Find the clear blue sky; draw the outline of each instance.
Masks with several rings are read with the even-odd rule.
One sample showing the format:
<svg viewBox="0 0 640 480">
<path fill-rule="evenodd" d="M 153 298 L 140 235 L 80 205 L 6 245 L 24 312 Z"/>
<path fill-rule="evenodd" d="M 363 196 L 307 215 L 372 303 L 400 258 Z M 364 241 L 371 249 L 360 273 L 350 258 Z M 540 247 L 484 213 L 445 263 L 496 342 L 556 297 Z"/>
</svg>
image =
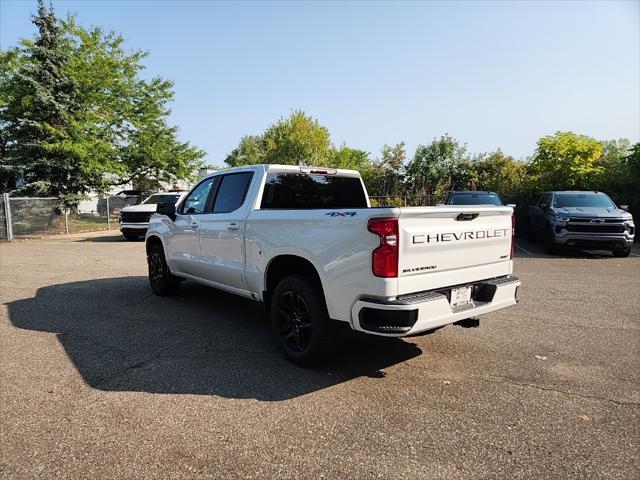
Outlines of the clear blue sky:
<svg viewBox="0 0 640 480">
<path fill-rule="evenodd" d="M 303 109 L 329 128 L 335 144 L 345 143 L 378 155 L 382 145 L 406 141 L 410 156 L 417 146 L 447 132 L 466 144 L 473 153 L 499 148 L 519 158 L 532 154 L 538 137 L 560 130 L 570 130 L 603 139 L 625 137 L 636 143 L 640 138 L 640 2 L 462 2 L 291 2 L 123 1 L 53 1 L 57 14 L 76 13 L 81 24 L 96 25 L 122 33 L 131 48 L 150 50 L 147 75 L 158 75 L 174 80 L 176 94 L 171 120 L 180 127 L 181 137 L 208 151 L 207 161 L 218 165 L 244 134 L 259 133 L 270 123 L 294 109 Z M 0 0 L 0 45 L 5 49 L 35 31 L 28 16 L 35 11 L 35 1 Z"/>
</svg>

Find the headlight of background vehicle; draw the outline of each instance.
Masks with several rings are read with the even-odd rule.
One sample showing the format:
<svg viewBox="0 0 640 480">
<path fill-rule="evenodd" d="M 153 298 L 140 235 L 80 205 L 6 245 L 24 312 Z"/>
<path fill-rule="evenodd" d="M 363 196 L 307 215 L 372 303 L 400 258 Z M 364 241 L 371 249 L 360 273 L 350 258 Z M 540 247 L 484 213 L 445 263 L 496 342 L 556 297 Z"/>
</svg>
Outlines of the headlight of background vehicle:
<svg viewBox="0 0 640 480">
<path fill-rule="evenodd" d="M 568 221 L 569 221 L 569 218 L 560 217 L 556 217 L 558 218 L 555 218 L 554 223 L 557 226 L 562 226 L 562 227 L 566 226 Z"/>
<path fill-rule="evenodd" d="M 634 233 L 635 227 L 633 219 L 629 219 L 625 221 L 624 220 L 624 225 L 625 229 L 629 231 L 630 233 Z"/>
</svg>

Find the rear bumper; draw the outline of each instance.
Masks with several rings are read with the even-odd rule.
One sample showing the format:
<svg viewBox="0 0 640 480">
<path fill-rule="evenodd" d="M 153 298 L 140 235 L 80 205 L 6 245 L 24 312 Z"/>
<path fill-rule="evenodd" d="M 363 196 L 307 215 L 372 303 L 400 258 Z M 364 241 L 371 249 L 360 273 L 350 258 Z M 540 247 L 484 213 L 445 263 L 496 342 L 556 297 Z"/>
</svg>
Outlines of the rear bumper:
<svg viewBox="0 0 640 480">
<path fill-rule="evenodd" d="M 608 234 L 586 233 L 566 233 L 563 235 L 556 234 L 553 239 L 555 244 L 562 246 L 588 247 L 608 249 L 613 248 L 622 249 L 631 247 L 635 236 L 626 234 Z"/>
<path fill-rule="evenodd" d="M 517 277 L 505 276 L 497 278 L 473 283 L 474 293 L 470 304 L 452 309 L 447 292 L 451 289 L 441 289 L 402 296 L 393 301 L 388 301 L 364 298 L 357 301 L 352 308 L 352 327 L 356 330 L 372 334 L 394 337 L 408 336 L 431 330 L 457 321 L 485 314 L 517 304 L 517 290 L 521 283 Z"/>
</svg>

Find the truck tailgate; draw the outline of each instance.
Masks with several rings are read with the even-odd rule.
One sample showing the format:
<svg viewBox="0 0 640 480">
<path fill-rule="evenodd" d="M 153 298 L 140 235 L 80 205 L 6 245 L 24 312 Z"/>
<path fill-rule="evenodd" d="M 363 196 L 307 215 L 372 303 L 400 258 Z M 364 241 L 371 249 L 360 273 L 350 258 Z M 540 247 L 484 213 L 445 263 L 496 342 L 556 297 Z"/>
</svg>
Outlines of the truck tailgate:
<svg viewBox="0 0 640 480">
<path fill-rule="evenodd" d="M 511 255 L 512 241 L 512 211 L 510 207 L 481 206 L 457 207 L 408 207 L 400 209 L 399 226 L 400 245 L 398 271 L 398 295 L 455 285 L 510 274 L 512 269 Z"/>
</svg>

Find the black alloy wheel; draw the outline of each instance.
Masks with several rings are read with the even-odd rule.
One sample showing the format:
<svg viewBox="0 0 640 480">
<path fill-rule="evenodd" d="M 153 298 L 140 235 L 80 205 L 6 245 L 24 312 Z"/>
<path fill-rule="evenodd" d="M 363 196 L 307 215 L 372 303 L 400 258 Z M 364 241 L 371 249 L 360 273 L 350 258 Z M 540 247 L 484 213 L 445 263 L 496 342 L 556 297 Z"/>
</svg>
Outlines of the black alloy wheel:
<svg viewBox="0 0 640 480">
<path fill-rule="evenodd" d="M 554 255 L 558 253 L 558 247 L 554 241 L 554 235 L 551 229 L 547 228 L 545 232 L 544 243 L 544 247 L 547 254 Z"/>
<path fill-rule="evenodd" d="M 629 247 L 625 249 L 616 249 L 612 250 L 612 253 L 613 257 L 620 258 L 625 258 L 629 256 L 631 252 L 631 247 Z"/>
<path fill-rule="evenodd" d="M 313 331 L 309 308 L 300 294 L 292 290 L 288 290 L 281 293 L 277 300 L 278 325 L 279 333 L 287 349 L 299 353 L 305 351 L 311 343 Z"/>
<path fill-rule="evenodd" d="M 270 317 L 273 331 L 285 355 L 293 362 L 299 365 L 306 366 L 319 364 L 326 360 L 334 349 L 337 335 L 334 321 L 329 318 L 322 287 L 317 279 L 310 275 L 295 274 L 282 279 L 276 287 L 271 298 Z"/>
<path fill-rule="evenodd" d="M 161 245 L 157 244 L 152 246 L 149 251 L 147 259 L 148 265 L 148 273 L 150 285 L 154 293 L 161 296 L 167 296 L 176 292 L 179 286 L 179 278 L 175 277 L 170 271 L 166 262 L 163 249 Z"/>
<path fill-rule="evenodd" d="M 163 267 L 163 260 L 160 253 L 157 251 L 153 251 L 149 258 L 149 278 L 152 285 L 156 288 L 160 288 L 162 284 L 164 278 L 163 277 L 164 268 Z"/>
</svg>

